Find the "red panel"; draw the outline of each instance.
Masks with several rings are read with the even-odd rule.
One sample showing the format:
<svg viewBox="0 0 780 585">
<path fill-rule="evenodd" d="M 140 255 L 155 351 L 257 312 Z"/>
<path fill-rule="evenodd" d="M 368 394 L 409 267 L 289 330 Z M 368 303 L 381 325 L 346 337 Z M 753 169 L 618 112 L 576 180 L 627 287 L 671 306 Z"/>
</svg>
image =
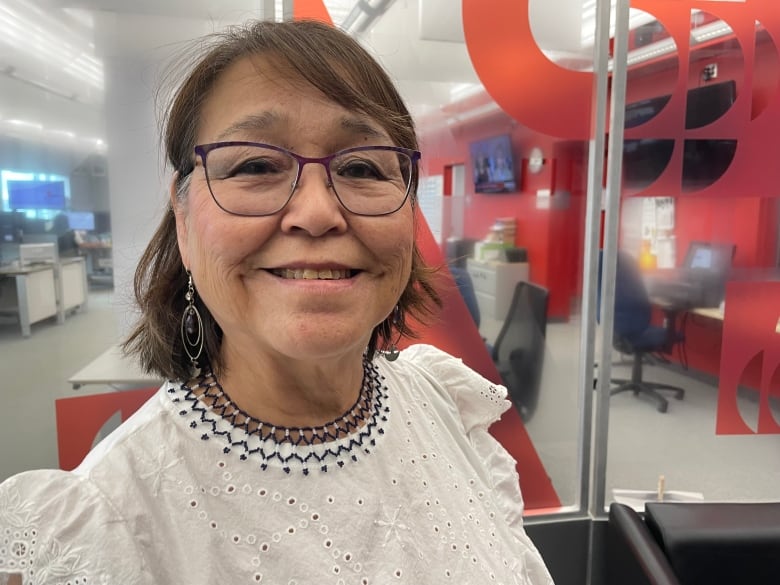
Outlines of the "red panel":
<svg viewBox="0 0 780 585">
<path fill-rule="evenodd" d="M 427 328 L 418 327 L 422 337 L 417 341 L 428 343 L 462 359 L 464 363 L 490 380 L 499 383 L 500 377 L 487 351 L 484 343 L 451 276 L 449 276 L 450 286 L 441 286 L 444 300 L 444 308 L 439 320 Z M 561 505 L 551 481 L 516 410 L 512 408 L 496 423 L 491 427 L 491 432 L 516 460 L 521 488 L 527 508 L 540 508 L 557 507 Z M 440 249 L 423 218 L 419 217 L 417 243 L 427 263 L 434 266 L 443 265 L 443 258 Z"/>
<path fill-rule="evenodd" d="M 453 171 L 453 165 L 447 165 L 444 167 L 443 182 L 443 196 L 452 196 L 452 189 L 453 177 L 452 179 Z"/>
<path fill-rule="evenodd" d="M 55 402 L 59 464 L 62 470 L 71 470 L 78 466 L 90 450 L 96 437 L 103 426 L 115 413 L 120 412 L 122 421 L 126 420 L 157 391 L 157 387 L 90 395 L 76 396 L 58 399 Z"/>
<path fill-rule="evenodd" d="M 775 196 L 780 179 L 780 166 L 775 163 L 774 149 L 776 129 L 780 124 L 780 100 L 778 96 L 778 60 L 776 44 L 769 42 L 756 47 L 756 21 L 761 22 L 774 40 L 780 38 L 780 17 L 774 0 L 754 0 L 750 2 L 707 2 L 706 10 L 729 24 L 734 32 L 729 49 L 690 47 L 690 9 L 704 7 L 694 0 L 635 0 L 631 6 L 649 12 L 658 18 L 674 39 L 681 56 L 676 79 L 670 79 L 668 70 L 629 83 L 627 101 L 668 93 L 672 93 L 672 101 L 655 119 L 626 133 L 627 138 L 651 137 L 676 139 L 677 146 L 667 171 L 652 185 L 641 194 L 650 195 L 672 195 L 680 193 L 680 180 L 682 164 L 682 141 L 686 139 L 720 138 L 738 140 L 738 146 L 733 162 L 723 176 L 712 185 L 695 192 L 708 197 Z M 737 101 L 728 113 L 712 124 L 696 130 L 684 130 L 683 125 L 686 92 L 689 87 L 701 84 L 699 73 L 703 67 L 712 62 L 718 63 L 719 81 L 734 79 L 737 83 Z M 760 115 L 753 119 L 753 113 L 761 111 Z"/>
<path fill-rule="evenodd" d="M 310 19 L 317 20 L 333 25 L 333 21 L 322 0 L 295 0 L 293 3 L 293 16 L 294 20 L 299 20 Z"/>
<path fill-rule="evenodd" d="M 780 434 L 780 420 L 773 418 L 769 395 L 780 396 L 780 389 L 771 387 L 780 369 L 780 334 L 776 330 L 780 313 L 780 282 L 734 282 L 727 285 L 718 404 L 716 433 L 721 434 Z M 759 390 L 759 411 L 756 429 L 751 428 L 739 411 L 737 391 L 745 370 L 750 363 L 761 363 L 761 374 Z"/>
<path fill-rule="evenodd" d="M 587 139 L 590 134 L 592 74 L 569 71 L 551 62 L 542 52 L 531 33 L 528 0 L 493 0 L 487 4 L 482 0 L 463 0 L 462 7 L 465 41 L 475 70 L 486 90 L 505 112 L 524 125 L 541 133 L 558 137 Z"/>
</svg>

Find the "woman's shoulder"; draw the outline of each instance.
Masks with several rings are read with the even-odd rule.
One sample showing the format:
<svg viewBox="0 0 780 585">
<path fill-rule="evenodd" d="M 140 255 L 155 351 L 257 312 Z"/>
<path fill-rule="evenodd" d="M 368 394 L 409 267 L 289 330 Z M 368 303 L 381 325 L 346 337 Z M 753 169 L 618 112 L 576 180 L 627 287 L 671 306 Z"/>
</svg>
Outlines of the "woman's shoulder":
<svg viewBox="0 0 780 585">
<path fill-rule="evenodd" d="M 98 443 L 86 456 L 79 467 L 81 471 L 87 472 L 116 457 L 124 450 L 131 449 L 137 442 L 144 446 L 159 444 L 161 440 L 160 434 L 173 432 L 175 426 L 168 424 L 167 418 L 172 407 L 171 402 L 166 395 L 173 382 L 167 382 L 130 415 L 112 432 Z"/>
<path fill-rule="evenodd" d="M 47 576 L 65 575 L 74 583 L 98 582 L 108 574 L 113 582 L 142 582 L 137 573 L 143 562 L 134 535 L 140 517 L 149 511 L 143 509 L 144 499 L 138 496 L 145 486 L 142 471 L 154 470 L 158 453 L 162 448 L 175 449 L 175 425 L 170 425 L 166 384 L 132 415 L 92 450 L 75 470 L 37 470 L 20 473 L 0 484 L 0 584 L 3 575 L 23 571 L 30 575 L 29 582 L 49 583 Z M 69 582 L 65 577 L 56 581 Z"/>
<path fill-rule="evenodd" d="M 22 472 L 9 478 L 0 484 L 0 524 L 20 525 L 25 524 L 34 524 L 36 519 L 42 517 L 51 518 L 50 513 L 55 509 L 68 510 L 68 516 L 78 516 L 80 510 L 92 509 L 101 503 L 99 493 L 84 475 L 57 469 L 41 469 Z M 47 514 L 41 513 L 47 509 Z"/>
<path fill-rule="evenodd" d="M 459 412 L 467 432 L 476 426 L 488 426 L 497 420 L 510 405 L 506 399 L 507 391 L 504 386 L 492 382 L 465 364 L 462 359 L 454 356 L 434 346 L 425 344 L 415 344 L 402 351 L 398 362 L 399 366 L 412 371 L 417 379 L 423 378 L 429 382 L 431 386 L 452 401 Z"/>
<path fill-rule="evenodd" d="M 111 503 L 88 477 L 72 472 L 57 470 L 35 470 L 15 475 L 0 484 L 0 576 L 21 573 L 25 575 L 25 582 L 50 583 L 49 578 L 58 575 L 66 579 L 94 579 L 115 569 L 111 566 L 118 562 L 129 571 L 138 571 L 140 556 L 134 549 L 134 543 L 124 519 Z M 104 556 L 96 555 L 99 550 L 106 551 Z M 113 553 L 119 550 L 123 551 L 119 557 Z"/>
</svg>

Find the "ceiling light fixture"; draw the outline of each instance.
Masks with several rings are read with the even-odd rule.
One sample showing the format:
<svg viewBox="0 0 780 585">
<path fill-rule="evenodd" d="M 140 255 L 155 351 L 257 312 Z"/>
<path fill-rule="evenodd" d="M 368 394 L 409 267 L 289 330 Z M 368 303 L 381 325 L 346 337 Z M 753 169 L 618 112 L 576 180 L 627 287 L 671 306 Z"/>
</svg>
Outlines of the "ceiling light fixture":
<svg viewBox="0 0 780 585">
<path fill-rule="evenodd" d="M 6 44 L 13 50 L 30 56 L 40 61 L 98 89 L 103 89 L 103 70 L 102 63 L 94 57 L 90 39 L 79 34 L 71 27 L 27 0 L 5 0 L 0 3 L 0 43 Z"/>
</svg>

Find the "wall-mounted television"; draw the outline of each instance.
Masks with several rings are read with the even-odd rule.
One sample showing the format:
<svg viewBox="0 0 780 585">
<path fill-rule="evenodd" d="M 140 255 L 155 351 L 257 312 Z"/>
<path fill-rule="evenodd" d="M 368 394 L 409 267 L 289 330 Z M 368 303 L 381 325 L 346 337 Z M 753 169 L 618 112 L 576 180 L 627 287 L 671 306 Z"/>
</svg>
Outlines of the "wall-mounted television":
<svg viewBox="0 0 780 585">
<path fill-rule="evenodd" d="M 19 180 L 7 180 L 8 204 L 11 210 L 22 209 L 63 209 L 66 205 L 65 181 L 45 181 L 33 180 L 29 181 Z"/>
<path fill-rule="evenodd" d="M 510 135 L 506 134 L 487 138 L 469 144 L 475 192 L 480 193 L 505 193 L 517 191 L 519 176 L 518 168 L 515 164 L 514 155 Z"/>
</svg>

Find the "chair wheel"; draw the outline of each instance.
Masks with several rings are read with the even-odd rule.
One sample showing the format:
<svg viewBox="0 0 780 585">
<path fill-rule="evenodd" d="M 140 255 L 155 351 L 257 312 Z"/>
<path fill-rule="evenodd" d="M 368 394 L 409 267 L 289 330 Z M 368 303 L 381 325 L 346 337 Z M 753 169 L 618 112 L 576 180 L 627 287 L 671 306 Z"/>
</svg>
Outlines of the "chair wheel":
<svg viewBox="0 0 780 585">
<path fill-rule="evenodd" d="M 661 413 L 666 413 L 668 408 L 668 405 L 665 401 L 664 403 L 660 403 L 657 408 L 657 410 Z"/>
</svg>

